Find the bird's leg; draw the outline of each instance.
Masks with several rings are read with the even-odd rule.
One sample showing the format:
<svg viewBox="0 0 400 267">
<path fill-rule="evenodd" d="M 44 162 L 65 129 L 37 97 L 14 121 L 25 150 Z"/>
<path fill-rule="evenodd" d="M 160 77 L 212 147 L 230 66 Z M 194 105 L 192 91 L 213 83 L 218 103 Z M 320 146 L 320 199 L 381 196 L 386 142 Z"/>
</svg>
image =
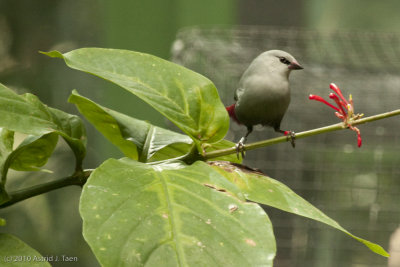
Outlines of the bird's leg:
<svg viewBox="0 0 400 267">
<path fill-rule="evenodd" d="M 237 144 L 235 145 L 237 157 L 239 160 L 239 153 L 241 153 L 243 159 L 245 156 L 245 149 L 244 145 L 247 139 L 246 137 L 241 137 L 241 138 Z"/>
<path fill-rule="evenodd" d="M 278 128 L 275 128 L 275 131 L 283 134 L 286 136 L 288 141 L 290 140 L 292 147 L 295 148 L 295 140 L 296 136 L 295 132 L 291 131 L 285 131 Z"/>
<path fill-rule="evenodd" d="M 245 156 L 245 147 L 244 145 L 247 140 L 248 135 L 253 131 L 253 127 L 251 126 L 247 126 L 247 132 L 245 136 L 241 138 L 237 144 L 235 145 L 237 157 L 239 160 L 239 153 L 241 153 L 243 159 Z"/>
</svg>

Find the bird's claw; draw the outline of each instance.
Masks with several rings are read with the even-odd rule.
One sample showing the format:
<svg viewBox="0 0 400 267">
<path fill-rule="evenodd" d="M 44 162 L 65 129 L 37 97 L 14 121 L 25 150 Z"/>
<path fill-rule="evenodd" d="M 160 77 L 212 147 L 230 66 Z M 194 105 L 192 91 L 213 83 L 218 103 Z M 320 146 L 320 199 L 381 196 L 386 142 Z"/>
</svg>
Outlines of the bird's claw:
<svg viewBox="0 0 400 267">
<path fill-rule="evenodd" d="M 289 131 L 285 133 L 286 137 L 287 137 L 287 141 L 290 141 L 293 148 L 295 148 L 295 140 L 296 136 L 295 132 L 291 131 Z"/>
<path fill-rule="evenodd" d="M 246 140 L 245 136 L 244 138 L 243 136 L 235 146 L 237 158 L 240 159 L 239 154 L 240 153 L 243 159 L 245 156 L 245 146 L 244 144 Z"/>
</svg>

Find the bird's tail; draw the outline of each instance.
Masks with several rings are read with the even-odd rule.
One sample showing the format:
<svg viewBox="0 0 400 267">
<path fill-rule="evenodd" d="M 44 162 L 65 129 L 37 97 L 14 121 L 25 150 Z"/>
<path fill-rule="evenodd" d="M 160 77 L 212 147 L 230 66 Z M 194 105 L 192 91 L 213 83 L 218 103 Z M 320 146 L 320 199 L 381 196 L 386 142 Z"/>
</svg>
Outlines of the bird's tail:
<svg viewBox="0 0 400 267">
<path fill-rule="evenodd" d="M 240 124 L 240 123 L 236 116 L 235 111 L 235 107 L 236 103 L 235 103 L 231 105 L 226 107 L 226 109 L 229 115 L 236 123 Z"/>
</svg>

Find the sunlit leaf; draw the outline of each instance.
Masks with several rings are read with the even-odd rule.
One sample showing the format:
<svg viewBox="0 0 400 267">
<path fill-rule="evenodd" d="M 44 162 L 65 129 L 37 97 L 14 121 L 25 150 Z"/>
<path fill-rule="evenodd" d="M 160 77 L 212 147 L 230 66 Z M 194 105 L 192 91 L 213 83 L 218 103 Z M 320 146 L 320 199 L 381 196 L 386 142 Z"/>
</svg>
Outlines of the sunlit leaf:
<svg viewBox="0 0 400 267">
<path fill-rule="evenodd" d="M 109 159 L 94 171 L 83 189 L 80 206 L 80 212 L 84 223 L 83 234 L 102 266 L 250 266 L 271 266 L 275 253 L 275 242 L 270 221 L 260 206 L 250 202 L 245 202 L 238 188 L 203 162 L 197 162 L 189 166 L 177 163 L 149 165 L 127 159 L 119 160 Z"/>
<path fill-rule="evenodd" d="M 377 254 L 388 257 L 389 255 L 381 246 L 353 235 L 346 230 L 335 221 L 311 204 L 298 195 L 285 185 L 280 182 L 269 177 L 257 171 L 245 167 L 241 165 L 234 165 L 228 162 L 216 162 L 210 162 L 211 166 L 230 181 L 236 184 L 248 200 L 263 204 L 312 219 L 324 223 L 341 231 L 349 235 L 365 245 Z"/>
<path fill-rule="evenodd" d="M 56 51 L 44 53 L 49 56 L 63 58 L 69 67 L 90 73 L 110 81 L 122 87 L 145 101 L 174 123 L 197 143 L 206 142 L 212 143 L 221 140 L 225 135 L 229 126 L 229 120 L 226 110 L 221 102 L 216 88 L 210 80 L 199 74 L 181 66 L 154 56 L 142 53 L 124 50 L 93 48 L 82 48 L 63 54 Z"/>
</svg>

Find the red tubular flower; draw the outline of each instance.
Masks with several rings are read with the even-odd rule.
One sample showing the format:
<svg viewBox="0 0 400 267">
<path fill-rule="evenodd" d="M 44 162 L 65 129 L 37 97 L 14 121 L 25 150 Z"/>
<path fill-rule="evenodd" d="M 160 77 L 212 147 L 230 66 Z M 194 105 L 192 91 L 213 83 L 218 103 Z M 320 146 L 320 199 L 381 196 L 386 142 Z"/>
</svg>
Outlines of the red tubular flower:
<svg viewBox="0 0 400 267">
<path fill-rule="evenodd" d="M 361 147 L 362 143 L 361 134 L 359 129 L 358 128 L 351 125 L 349 125 L 349 128 L 357 133 L 357 139 L 358 147 Z"/>
<path fill-rule="evenodd" d="M 310 94 L 309 97 L 310 100 L 316 100 L 321 102 L 336 110 L 338 113 L 339 111 L 339 109 L 331 104 L 321 97 L 317 95 L 314 95 Z"/>
<path fill-rule="evenodd" d="M 358 147 L 361 147 L 362 143 L 362 140 L 361 135 L 359 130 L 358 129 L 357 135 Z"/>
<path fill-rule="evenodd" d="M 347 100 L 344 98 L 339 87 L 337 87 L 337 85 L 333 83 L 332 84 L 331 82 L 330 87 L 342 100 L 346 105 L 348 104 Z"/>
<path fill-rule="evenodd" d="M 346 112 L 344 109 L 344 108 L 347 109 L 347 106 L 343 104 L 343 102 L 339 100 L 338 96 L 332 93 L 330 95 L 329 93 L 329 98 L 333 99 L 339 108 L 340 109 L 339 112 L 341 114 L 344 116 L 346 116 L 347 113 Z"/>
<path fill-rule="evenodd" d="M 350 94 L 349 101 L 345 99 L 339 87 L 331 82 L 330 87 L 335 93 L 329 94 L 329 98 L 333 100 L 337 106 L 337 107 L 331 104 L 320 96 L 311 94 L 309 97 L 310 100 L 315 100 L 323 103 L 335 110 L 335 114 L 338 118 L 342 120 L 345 126 L 346 127 L 356 132 L 357 134 L 357 143 L 360 148 L 362 144 L 361 134 L 359 129 L 351 124 L 353 121 L 358 119 L 364 115 L 362 114 L 354 114 L 354 110 L 353 101 Z"/>
</svg>

